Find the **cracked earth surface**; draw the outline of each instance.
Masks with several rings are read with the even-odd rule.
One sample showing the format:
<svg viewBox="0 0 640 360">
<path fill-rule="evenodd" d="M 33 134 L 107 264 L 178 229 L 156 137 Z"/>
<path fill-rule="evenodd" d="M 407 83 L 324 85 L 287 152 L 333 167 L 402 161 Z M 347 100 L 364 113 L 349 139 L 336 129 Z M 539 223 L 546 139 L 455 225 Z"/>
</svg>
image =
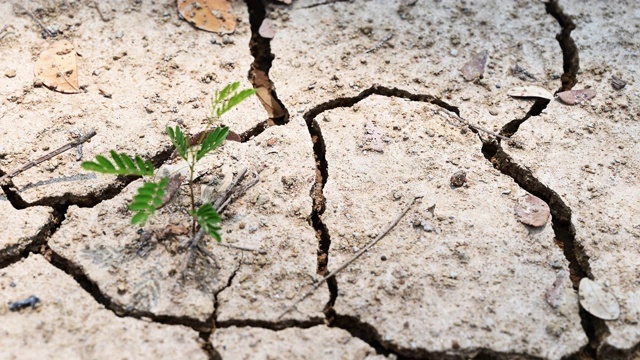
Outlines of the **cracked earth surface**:
<svg viewBox="0 0 640 360">
<path fill-rule="evenodd" d="M 223 85 L 236 80 L 260 93 L 226 115 L 222 121 L 239 135 L 198 166 L 198 194 L 223 190 L 243 167 L 258 183 L 229 205 L 223 215 L 223 242 L 255 252 L 206 243 L 215 260 L 201 255 L 187 263 L 185 196 L 180 196 L 141 229 L 130 226 L 126 206 L 141 180 L 84 173 L 72 150 L 12 178 L 0 192 L 0 346 L 3 358 L 58 357 L 62 358 L 357 359 L 392 358 L 619 359 L 640 358 L 640 185 L 640 142 L 638 72 L 640 5 L 631 1 L 514 1 L 298 0 L 289 6 L 256 0 L 232 1 L 239 26 L 228 38 L 197 30 L 178 17 L 174 1 L 32 1 L 24 3 L 46 25 L 56 25 L 78 50 L 81 94 L 65 95 L 34 85 L 33 62 L 50 41 L 16 1 L 0 3 L 1 25 L 13 26 L 0 43 L 0 176 L 95 128 L 97 135 L 82 146 L 84 160 L 112 149 L 149 158 L 163 172 L 183 171 L 163 130 L 178 123 L 194 134 L 206 125 L 208 98 Z M 578 302 L 577 283 L 586 277 L 604 286 L 620 303 L 620 318 L 606 322 L 585 311 Z M 375 238 L 416 195 L 421 197 L 386 237 L 285 316 L 278 316 L 317 281 Z M 552 91 L 592 88 L 596 98 L 572 107 L 555 100 L 510 98 L 507 90 L 522 85 L 538 85 Z M 545 227 L 531 228 L 517 221 L 513 208 L 529 193 L 549 204 L 551 217 Z M 489 58 L 483 78 L 467 82 L 460 67 L 484 50 Z M 275 39 L 263 39 L 257 31 L 265 16 L 276 24 Z M 34 296 L 41 301 L 35 306 L 12 312 L 8 303 Z M 452 186 L 449 179 L 460 170 L 467 174 L 464 186 Z M 611 87 L 613 75 L 628 82 L 622 90 Z M 505 140 L 477 130 L 478 126 L 514 139 Z M 476 126 L 458 123 L 455 113 Z"/>
</svg>

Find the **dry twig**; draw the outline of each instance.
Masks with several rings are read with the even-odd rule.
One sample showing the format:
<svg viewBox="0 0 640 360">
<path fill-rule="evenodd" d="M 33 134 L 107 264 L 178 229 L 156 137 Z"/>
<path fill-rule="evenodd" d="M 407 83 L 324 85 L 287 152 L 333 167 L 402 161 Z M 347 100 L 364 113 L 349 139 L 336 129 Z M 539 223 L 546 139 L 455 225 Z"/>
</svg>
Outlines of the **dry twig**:
<svg viewBox="0 0 640 360">
<path fill-rule="evenodd" d="M 364 54 L 373 52 L 377 50 L 381 47 L 393 37 L 393 35 L 394 34 L 390 33 L 381 40 L 373 47 L 363 52 L 366 53 Z"/>
<path fill-rule="evenodd" d="M 109 22 L 111 19 L 104 16 L 100 9 L 100 8 L 99 4 L 97 0 L 94 0 L 93 2 L 96 9 L 102 21 L 107 22 Z"/>
<path fill-rule="evenodd" d="M 423 196 L 415 196 L 410 203 L 387 227 L 387 228 L 372 241 L 364 247 L 348 260 L 341 265 L 336 269 L 332 271 L 322 279 L 314 284 L 312 288 L 305 293 L 296 301 L 282 312 L 276 319 L 280 319 L 294 308 L 309 296 L 330 278 L 333 277 L 356 260 L 377 243 L 393 229 L 409 210 L 413 205 L 417 199 L 421 198 Z"/>
<path fill-rule="evenodd" d="M 47 35 L 51 37 L 55 37 L 56 34 L 52 33 L 33 13 L 24 6 L 22 4 L 18 4 L 33 20 L 37 22 L 37 23 L 43 30 Z"/>
<path fill-rule="evenodd" d="M 82 144 L 91 138 L 96 135 L 96 131 L 92 129 L 88 133 L 73 141 L 57 149 L 52 151 L 45 155 L 37 159 L 26 164 L 22 167 L 12 172 L 0 177 L 0 184 L 2 184 L 7 180 L 12 178 L 27 170 L 64 152 L 70 149 Z"/>
<path fill-rule="evenodd" d="M 236 198 L 240 196 L 251 187 L 255 185 L 259 180 L 257 173 L 254 173 L 255 179 L 251 182 L 243 187 L 239 187 L 239 183 L 244 179 L 247 173 L 247 168 L 245 167 L 236 175 L 227 189 L 219 194 L 214 201 L 211 202 L 214 209 L 215 209 L 220 215 L 235 195 Z M 190 262 L 195 249 L 199 249 L 208 256 L 214 256 L 206 250 L 200 243 L 204 237 L 205 233 L 201 227 L 198 231 L 188 243 L 188 255 L 185 270 Z M 230 245 L 226 244 L 218 244 L 220 245 L 241 250 L 251 251 L 263 253 L 263 250 Z"/>
<path fill-rule="evenodd" d="M 462 118 L 455 113 L 447 110 L 443 110 L 443 111 L 447 117 L 452 117 L 461 123 L 475 130 L 483 132 L 493 136 L 502 140 L 511 141 L 522 144 L 520 141 L 511 138 L 494 132 L 486 129 L 477 125 L 473 124 Z"/>
</svg>

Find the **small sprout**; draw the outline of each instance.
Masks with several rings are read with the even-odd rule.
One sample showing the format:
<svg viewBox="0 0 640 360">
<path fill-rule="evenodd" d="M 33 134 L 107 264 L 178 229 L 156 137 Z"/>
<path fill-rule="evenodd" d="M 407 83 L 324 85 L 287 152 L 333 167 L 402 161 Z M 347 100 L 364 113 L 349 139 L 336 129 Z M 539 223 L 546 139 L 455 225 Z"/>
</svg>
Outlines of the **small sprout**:
<svg viewBox="0 0 640 360">
<path fill-rule="evenodd" d="M 211 203 L 207 203 L 197 209 L 194 194 L 194 177 L 196 163 L 210 153 L 222 145 L 229 133 L 229 127 L 217 127 L 211 131 L 214 122 L 227 112 L 255 93 L 255 89 L 246 89 L 238 91 L 240 83 L 236 82 L 228 85 L 220 91 L 216 91 L 215 95 L 212 99 L 211 115 L 205 129 L 197 142 L 190 147 L 188 138 L 179 126 L 166 128 L 166 132 L 180 157 L 188 163 L 190 173 L 188 183 L 190 192 L 192 224 L 192 232 L 195 233 L 196 221 L 205 233 L 211 236 L 219 242 L 221 241 L 220 228 L 221 217 Z M 163 177 L 158 181 L 145 181 L 138 191 L 127 208 L 134 213 L 130 221 L 134 225 L 144 225 L 157 210 L 165 205 L 176 192 L 183 180 L 181 176 L 173 176 L 170 182 L 169 177 Z M 118 153 L 112 150 L 110 153 L 112 160 L 98 154 L 95 160 L 81 163 L 83 169 L 104 174 L 141 176 L 154 177 L 154 166 L 149 160 L 145 161 L 139 156 L 131 157 L 123 153 Z"/>
</svg>

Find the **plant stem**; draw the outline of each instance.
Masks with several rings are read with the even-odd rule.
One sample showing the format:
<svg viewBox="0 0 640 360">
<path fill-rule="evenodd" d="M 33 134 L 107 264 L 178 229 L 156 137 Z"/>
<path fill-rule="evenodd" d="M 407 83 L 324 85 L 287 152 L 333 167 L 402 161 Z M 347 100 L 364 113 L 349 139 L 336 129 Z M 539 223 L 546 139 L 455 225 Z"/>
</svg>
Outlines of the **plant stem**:
<svg viewBox="0 0 640 360">
<path fill-rule="evenodd" d="M 195 199 L 193 186 L 193 182 L 195 170 L 195 155 L 191 153 L 192 157 L 191 158 L 192 160 L 188 162 L 189 164 L 189 179 L 190 199 L 191 203 L 192 223 L 192 234 L 195 234 L 196 223 L 195 208 Z"/>
</svg>

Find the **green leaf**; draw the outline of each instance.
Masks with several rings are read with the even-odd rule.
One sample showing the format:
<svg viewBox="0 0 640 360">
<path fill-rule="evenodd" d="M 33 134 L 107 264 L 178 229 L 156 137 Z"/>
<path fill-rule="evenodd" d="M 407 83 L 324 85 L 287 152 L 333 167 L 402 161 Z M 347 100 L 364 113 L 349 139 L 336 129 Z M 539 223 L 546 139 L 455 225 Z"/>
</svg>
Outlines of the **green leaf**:
<svg viewBox="0 0 640 360">
<path fill-rule="evenodd" d="M 133 216 L 131 220 L 131 222 L 133 225 L 140 224 L 145 224 L 149 217 L 149 214 L 146 212 L 139 212 Z"/>
<path fill-rule="evenodd" d="M 225 113 L 256 92 L 255 89 L 247 89 L 236 92 L 240 85 L 239 81 L 226 86 L 223 90 L 219 92 L 217 90 L 212 102 L 212 111 L 218 119 Z"/>
<path fill-rule="evenodd" d="M 175 130 L 170 127 L 167 127 L 166 130 L 173 144 L 176 148 L 176 150 L 181 157 L 185 160 L 187 160 L 187 141 L 180 127 L 176 126 Z"/>
<path fill-rule="evenodd" d="M 223 101 L 240 86 L 240 82 L 229 83 L 223 90 L 218 93 L 219 92 L 216 92 L 216 96 L 215 103 L 217 104 Z"/>
<path fill-rule="evenodd" d="M 243 101 L 256 92 L 255 89 L 249 88 L 251 89 L 245 89 L 237 93 L 233 94 L 230 98 L 225 100 L 220 107 L 216 108 L 216 114 L 218 118 L 231 109 L 236 106 Z"/>
<path fill-rule="evenodd" d="M 135 162 L 127 155 L 123 153 L 119 154 L 112 150 L 110 152 L 113 162 L 101 155 L 96 155 L 96 162 L 83 162 L 80 166 L 86 170 L 107 174 L 124 175 L 153 176 L 154 172 L 153 164 L 149 161 L 145 162 L 138 156 L 135 157 Z"/>
<path fill-rule="evenodd" d="M 128 208 L 135 213 L 131 220 L 132 224 L 144 224 L 148 219 L 162 203 L 162 199 L 169 180 L 167 177 L 163 177 L 158 183 L 152 182 L 146 182 L 139 188 L 137 193 L 133 198 L 131 203 Z"/>
<path fill-rule="evenodd" d="M 221 229 L 218 225 L 221 221 L 221 219 L 219 215 L 210 203 L 207 203 L 196 210 L 193 214 L 203 230 L 207 234 L 213 237 L 219 242 L 221 241 L 221 237 L 219 233 Z"/>
<path fill-rule="evenodd" d="M 196 155 L 196 161 L 198 161 L 208 153 L 214 150 L 222 144 L 226 138 L 229 132 L 229 127 L 218 127 L 213 131 L 208 133 L 207 137 L 206 137 Z"/>
</svg>

